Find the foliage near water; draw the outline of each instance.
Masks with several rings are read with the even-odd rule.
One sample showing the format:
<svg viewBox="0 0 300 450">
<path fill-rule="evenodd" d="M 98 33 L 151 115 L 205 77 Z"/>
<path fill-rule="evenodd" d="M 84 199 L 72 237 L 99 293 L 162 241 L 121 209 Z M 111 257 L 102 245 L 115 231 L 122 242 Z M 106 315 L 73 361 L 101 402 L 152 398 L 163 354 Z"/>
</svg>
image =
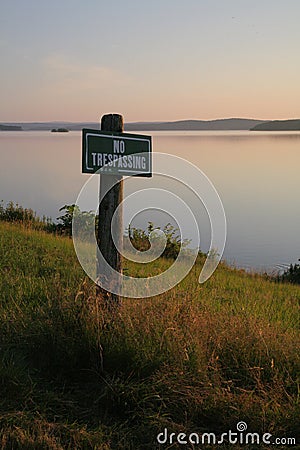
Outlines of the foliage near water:
<svg viewBox="0 0 300 450">
<path fill-rule="evenodd" d="M 284 282 L 286 282 L 296 284 L 300 284 L 300 264 L 291 264 L 282 274 L 278 276 L 278 280 Z"/>
<path fill-rule="evenodd" d="M 170 432 L 209 432 L 220 433 L 236 429 L 237 421 L 246 421 L 249 431 L 261 433 L 268 432 L 276 436 L 299 437 L 299 381 L 300 365 L 299 316 L 300 286 L 276 282 L 262 276 L 228 268 L 222 263 L 209 281 L 202 285 L 198 284 L 198 278 L 204 259 L 200 256 L 192 271 L 177 287 L 166 293 L 150 299 L 124 299 L 118 311 L 110 310 L 96 298 L 94 285 L 85 275 L 76 259 L 71 240 L 18 224 L 0 222 L 0 391 L 0 446 L 4 449 L 157 449 L 156 435 L 166 427 Z M 146 276 L 167 266 L 170 262 L 161 258 L 153 263 L 140 265 L 126 263 L 126 270 Z M 204 448 L 218 448 L 207 444 Z M 161 448 L 178 448 L 170 445 Z"/>
<path fill-rule="evenodd" d="M 3 221 L 13 223 L 19 223 L 36 230 L 42 230 L 48 232 L 55 232 L 56 227 L 51 218 L 44 216 L 41 218 L 37 216 L 36 212 L 29 208 L 25 208 L 18 204 L 11 201 L 4 205 L 4 201 L 0 201 L 0 221 Z"/>
</svg>

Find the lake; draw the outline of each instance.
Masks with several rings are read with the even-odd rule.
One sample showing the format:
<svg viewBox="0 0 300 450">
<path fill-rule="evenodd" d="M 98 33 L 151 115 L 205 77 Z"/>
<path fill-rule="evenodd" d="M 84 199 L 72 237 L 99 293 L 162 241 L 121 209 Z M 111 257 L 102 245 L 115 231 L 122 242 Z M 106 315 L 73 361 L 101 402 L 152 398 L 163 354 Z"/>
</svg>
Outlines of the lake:
<svg viewBox="0 0 300 450">
<path fill-rule="evenodd" d="M 169 153 L 184 158 L 199 167 L 213 183 L 219 194 L 224 206 L 228 228 L 224 259 L 237 266 L 260 271 L 271 271 L 283 265 L 296 262 L 300 256 L 300 203 L 299 199 L 300 185 L 299 169 L 300 165 L 300 132 L 201 131 L 197 132 L 149 132 L 145 133 L 153 136 L 153 151 Z M 74 203 L 80 190 L 90 176 L 81 174 L 81 132 L 58 133 L 25 131 L 27 132 L 0 132 L 0 200 L 17 202 L 23 206 L 34 209 L 40 215 L 46 215 L 55 219 L 60 215 L 59 208 L 64 205 Z M 194 210 L 201 232 L 201 248 L 207 252 L 210 239 L 210 229 L 207 215 L 202 205 L 197 205 L 192 199 L 190 207 Z M 134 226 L 146 227 L 148 219 L 162 225 L 167 216 L 156 216 L 154 212 L 146 216 L 137 217 Z M 147 186 L 146 178 L 128 180 L 127 193 Z M 186 195 L 176 186 L 175 191 L 179 197 Z M 194 236 L 184 236 L 192 240 Z"/>
</svg>

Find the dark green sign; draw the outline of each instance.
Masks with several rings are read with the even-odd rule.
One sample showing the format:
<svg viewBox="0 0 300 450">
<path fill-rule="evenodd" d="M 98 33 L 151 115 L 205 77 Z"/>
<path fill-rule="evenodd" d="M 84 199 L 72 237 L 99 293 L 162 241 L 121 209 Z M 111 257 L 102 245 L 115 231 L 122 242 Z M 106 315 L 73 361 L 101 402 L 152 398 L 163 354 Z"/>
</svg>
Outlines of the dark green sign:
<svg viewBox="0 0 300 450">
<path fill-rule="evenodd" d="M 151 136 L 138 135 L 126 133 L 107 132 L 98 130 L 86 129 L 82 129 L 82 173 L 92 173 L 98 172 L 108 175 L 131 175 L 152 177 L 152 159 Z"/>
</svg>

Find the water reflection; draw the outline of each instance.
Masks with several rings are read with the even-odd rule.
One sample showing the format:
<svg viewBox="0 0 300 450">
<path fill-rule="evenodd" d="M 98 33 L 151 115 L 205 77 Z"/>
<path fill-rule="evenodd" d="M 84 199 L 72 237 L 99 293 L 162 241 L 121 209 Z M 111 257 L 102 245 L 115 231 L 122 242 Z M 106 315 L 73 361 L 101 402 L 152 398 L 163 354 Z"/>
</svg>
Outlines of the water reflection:
<svg viewBox="0 0 300 450">
<path fill-rule="evenodd" d="M 229 261 L 248 268 L 268 269 L 280 264 L 296 262 L 300 256 L 300 213 L 299 202 L 300 132 L 248 132 L 240 131 L 226 132 L 222 131 L 204 132 L 153 132 L 153 150 L 170 153 L 184 158 L 198 166 L 213 182 L 223 202 L 228 222 L 228 238 L 224 256 Z M 10 200 L 35 209 L 39 215 L 46 215 L 55 218 L 59 215 L 58 209 L 65 204 L 70 204 L 74 202 L 82 186 L 89 176 L 81 173 L 81 132 L 73 132 L 62 134 L 44 132 L 0 132 L 0 198 L 6 202 Z M 203 206 L 194 201 L 194 209 L 202 231 L 201 240 L 205 251 L 210 239 L 208 221 Z M 135 179 L 126 185 L 129 192 L 145 184 L 145 179 Z M 137 219 L 137 225 L 147 225 L 147 217 Z M 183 197 L 188 194 L 183 191 L 179 193 Z"/>
</svg>

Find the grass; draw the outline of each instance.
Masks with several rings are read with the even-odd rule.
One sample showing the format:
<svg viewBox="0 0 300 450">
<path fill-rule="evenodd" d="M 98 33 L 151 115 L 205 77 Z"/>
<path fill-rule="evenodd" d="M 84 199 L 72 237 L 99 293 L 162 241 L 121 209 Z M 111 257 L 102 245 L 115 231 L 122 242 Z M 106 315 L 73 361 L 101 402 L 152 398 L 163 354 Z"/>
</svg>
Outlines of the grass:
<svg viewBox="0 0 300 450">
<path fill-rule="evenodd" d="M 143 450 L 159 448 L 155 437 L 167 427 L 169 432 L 211 432 L 220 433 L 235 429 L 238 421 L 246 421 L 249 431 L 261 433 L 268 432 L 278 437 L 297 437 L 300 433 L 299 378 L 300 370 L 299 312 L 300 286 L 276 283 L 262 276 L 232 269 L 222 263 L 209 281 L 200 286 L 197 281 L 203 260 L 199 260 L 187 277 L 171 291 L 149 299 L 124 299 L 118 311 L 109 310 L 95 298 L 95 286 L 85 275 L 77 261 L 71 239 L 50 235 L 24 226 L 0 222 L 0 391 L 0 445 L 2 449 L 139 449 Z M 127 271 L 141 276 L 162 270 L 170 263 L 163 259 L 142 267 L 126 262 Z M 201 448 L 169 444 L 161 448 Z M 229 446 L 225 448 L 270 448 L 261 446 Z M 207 444 L 204 448 L 219 448 Z"/>
</svg>

